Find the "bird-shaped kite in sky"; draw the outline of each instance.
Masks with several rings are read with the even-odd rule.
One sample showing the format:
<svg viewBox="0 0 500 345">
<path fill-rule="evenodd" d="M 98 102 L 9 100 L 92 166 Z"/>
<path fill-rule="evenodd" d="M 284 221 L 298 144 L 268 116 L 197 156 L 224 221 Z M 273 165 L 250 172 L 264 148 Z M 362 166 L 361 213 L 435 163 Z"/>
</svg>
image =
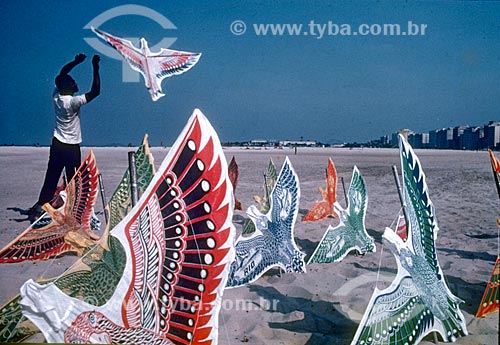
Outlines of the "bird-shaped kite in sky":
<svg viewBox="0 0 500 345">
<path fill-rule="evenodd" d="M 335 208 L 340 216 L 340 223 L 335 227 L 329 226 L 323 237 L 308 262 L 308 263 L 325 263 L 341 261 L 350 251 L 357 250 L 358 253 L 363 254 L 376 251 L 374 240 L 368 235 L 365 225 L 365 218 L 367 207 L 368 199 L 365 181 L 355 165 L 353 172 L 350 185 L 348 192 L 348 205 L 347 209 L 343 209 L 338 202 L 334 203 Z M 331 161 L 329 159 L 329 168 Z"/>
<path fill-rule="evenodd" d="M 320 187 L 319 189 L 322 196 L 323 200 L 315 202 L 307 214 L 303 217 L 302 221 L 318 221 L 324 219 L 328 217 L 338 218 L 338 214 L 336 212 L 334 208 L 334 203 L 336 202 L 337 180 L 337 176 L 335 167 L 333 162 L 331 158 L 329 158 L 326 176 L 326 190 L 324 190 Z"/>
<path fill-rule="evenodd" d="M 425 177 L 419 160 L 406 140 L 400 135 L 400 153 L 404 185 L 404 200 L 406 206 L 408 237 L 405 243 L 391 228 L 386 228 L 383 235 L 383 242 L 389 247 L 397 262 L 398 270 L 394 281 L 384 290 L 375 289 L 352 343 L 357 344 L 416 344 L 428 334 L 437 331 L 445 341 L 454 341 L 458 337 L 467 335 L 465 319 L 459 308 L 460 299 L 451 293 L 446 283 L 444 275 L 438 261 L 435 242 L 439 230 L 433 204 L 430 198 Z"/>
<path fill-rule="evenodd" d="M 233 207 L 232 187 L 227 174 L 228 168 L 220 142 L 213 128 L 201 112 L 196 109 L 179 137 L 171 148 L 147 189 L 132 210 L 114 229 L 110 235 L 118 240 L 125 253 L 126 261 L 124 271 L 113 294 L 105 304 L 99 305 L 66 295 L 53 283 L 42 285 L 29 280 L 21 289 L 23 313 L 39 327 L 48 342 L 85 343 L 184 344 L 216 344 L 218 331 L 218 315 L 230 265 L 234 258 L 233 242 L 235 229 L 232 223 Z"/>
<path fill-rule="evenodd" d="M 77 252 L 80 256 L 84 250 L 95 244 L 99 237 L 92 228 L 93 217 L 93 208 L 98 194 L 98 173 L 93 152 L 91 150 L 61 195 L 64 202 L 60 208 L 55 209 L 47 202 L 42 208 L 48 213 L 41 217 L 9 244 L 0 251 L 0 263 L 6 263 L 19 262 L 27 260 L 43 260 L 70 251 Z M 49 216 L 51 221 L 47 223 Z M 95 221 L 99 222 L 97 217 Z"/>
<path fill-rule="evenodd" d="M 298 212 L 300 193 L 299 180 L 287 156 L 270 197 L 270 210 L 264 215 L 253 204 L 248 208 L 247 213 L 255 225 L 256 231 L 250 236 L 246 237 L 240 236 L 235 242 L 236 257 L 231 266 L 227 287 L 235 287 L 248 284 L 256 280 L 269 269 L 273 267 L 280 267 L 287 272 L 305 272 L 304 254 L 298 248 L 294 240 L 293 231 Z"/>
<path fill-rule="evenodd" d="M 201 53 L 195 53 L 173 50 L 162 48 L 159 52 L 155 53 L 151 52 L 145 39 L 141 38 L 140 42 L 141 44 L 140 48 L 135 47 L 129 40 L 124 39 L 114 36 L 99 29 L 91 27 L 93 32 L 121 54 L 128 63 L 132 69 L 138 72 L 143 76 L 146 88 L 149 90 L 152 100 L 155 101 L 164 96 L 161 85 L 163 79 L 186 72 L 196 64 L 201 56 Z"/>
</svg>

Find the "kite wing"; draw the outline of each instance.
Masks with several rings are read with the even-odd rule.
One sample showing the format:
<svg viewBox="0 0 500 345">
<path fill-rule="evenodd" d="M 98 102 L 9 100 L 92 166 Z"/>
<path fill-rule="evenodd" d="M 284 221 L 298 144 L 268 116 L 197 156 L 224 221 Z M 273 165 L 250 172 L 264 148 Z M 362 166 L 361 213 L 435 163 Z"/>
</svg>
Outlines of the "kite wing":
<svg viewBox="0 0 500 345">
<path fill-rule="evenodd" d="M 303 218 L 302 221 L 318 221 L 324 219 L 328 217 L 338 218 L 338 214 L 334 211 L 334 204 L 336 201 L 337 177 L 336 170 L 333 161 L 329 157 L 328 164 L 326 180 L 326 190 L 324 191 L 320 188 L 323 200 L 316 202 L 309 211 Z"/>
<path fill-rule="evenodd" d="M 400 135 L 400 152 L 403 174 L 405 203 L 409 220 L 408 229 L 408 238 L 405 243 L 391 228 L 386 228 L 383 235 L 383 240 L 396 258 L 398 270 L 395 280 L 387 289 L 381 291 L 376 289 L 354 338 L 353 344 L 376 344 L 399 343 L 402 338 L 404 343 L 415 344 L 431 332 L 438 332 L 445 341 L 455 341 L 457 337 L 467 335 L 465 319 L 458 306 L 461 301 L 449 291 L 435 253 L 435 240 L 438 228 L 434 215 L 434 208 L 429 196 L 427 186 L 420 162 L 409 144 Z"/>
<path fill-rule="evenodd" d="M 98 173 L 93 153 L 91 150 L 66 188 L 65 192 L 66 196 L 63 206 L 56 210 L 48 203 L 43 206 L 48 212 L 33 224 L 9 244 L 0 251 L 0 263 L 6 263 L 19 262 L 27 260 L 42 260 L 70 251 L 81 252 L 82 248 L 87 248 L 98 238 L 91 229 L 92 209 L 97 196 L 98 186 Z M 52 218 L 47 225 L 48 215 Z M 46 225 L 39 227 L 40 223 Z"/>
<path fill-rule="evenodd" d="M 232 184 L 234 193 L 236 192 L 236 189 L 238 182 L 239 173 L 238 166 L 235 160 L 235 157 L 233 156 L 229 164 L 228 169 L 229 178 Z M 242 206 L 240 201 L 234 196 L 235 204 L 235 210 L 242 210 Z"/>
<path fill-rule="evenodd" d="M 499 198 L 500 196 L 500 160 L 496 157 L 491 149 L 490 148 L 489 153 L 492 166 L 492 167 L 494 174 L 497 187 L 497 190 L 499 190 Z"/>
<path fill-rule="evenodd" d="M 265 214 L 269 211 L 270 207 L 270 195 L 276 183 L 278 176 L 275 166 L 271 158 L 270 159 L 267 170 L 264 174 L 264 184 L 263 186 L 264 190 L 264 194 L 262 198 L 258 196 L 254 196 L 254 200 L 259 204 L 260 212 Z M 255 230 L 255 226 L 251 219 L 247 219 L 246 223 L 244 224 L 242 234 L 246 236 L 252 234 Z"/>
<path fill-rule="evenodd" d="M 131 212 L 117 225 L 110 236 L 118 239 L 126 254 L 126 263 L 124 272 L 110 300 L 100 307 L 67 296 L 52 284 L 42 285 L 29 281 L 21 289 L 23 311 L 42 331 L 49 342 L 96 342 L 149 344 L 174 342 L 179 344 L 202 343 L 212 344 L 217 340 L 218 314 L 229 267 L 234 255 L 232 247 L 234 232 L 232 221 L 233 200 L 231 184 L 227 175 L 227 165 L 218 137 L 208 121 L 199 110 L 195 110 L 187 125 L 165 159 L 148 188 Z"/>
<path fill-rule="evenodd" d="M 249 237 L 240 236 L 235 243 L 236 255 L 235 261 L 231 265 L 227 287 L 235 287 L 248 284 L 256 280 L 269 269 L 278 266 L 289 272 L 305 272 L 304 258 L 305 254 L 300 251 L 295 243 L 293 235 L 293 227 L 297 218 L 300 193 L 298 178 L 287 156 L 275 186 L 270 196 L 271 203 L 269 212 L 264 216 L 253 204 L 248 208 L 247 212 L 255 226 L 256 232 Z"/>
<path fill-rule="evenodd" d="M 147 42 L 143 37 L 141 40 L 141 48 L 136 48 L 130 41 L 112 35 L 96 28 L 91 27 L 93 32 L 121 54 L 128 63 L 132 69 L 140 73 L 144 77 L 145 84 L 151 95 L 154 102 L 163 96 L 161 85 L 161 81 L 166 78 L 175 75 L 179 75 L 185 72 L 194 66 L 198 61 L 201 55 L 200 53 L 194 53 L 165 49 L 162 48 L 158 53 L 152 53 L 148 47 Z"/>
<path fill-rule="evenodd" d="M 278 174 L 274 162 L 270 159 L 267 170 L 264 176 L 264 195 L 260 203 L 260 209 L 262 213 L 267 213 L 270 208 L 270 196 L 277 182 Z"/>
<path fill-rule="evenodd" d="M 139 49 L 134 46 L 131 41 L 117 37 L 91 26 L 91 30 L 99 37 L 105 41 L 119 53 L 121 54 L 128 63 L 132 69 L 142 74 L 145 80 L 146 85 L 149 89 L 149 79 L 147 78 L 146 71 L 147 66 L 145 57 L 143 52 Z"/>
<path fill-rule="evenodd" d="M 433 317 L 419 295 L 411 277 L 398 275 L 394 282 L 386 289 L 381 291 L 376 288 L 374 292 L 352 343 L 353 344 L 417 344 L 427 333 L 432 327 Z"/>
<path fill-rule="evenodd" d="M 499 297 L 500 275 L 500 255 L 496 261 L 495 266 L 482 298 L 480 306 L 476 314 L 476 317 L 485 317 L 490 314 L 495 313 L 499 311 Z"/>
<path fill-rule="evenodd" d="M 500 255 L 495 264 L 492 274 L 484 292 L 482 300 L 475 317 L 484 317 L 490 314 L 498 312 L 499 308 L 499 296 L 500 274 Z M 494 176 L 495 182 L 499 196 L 500 198 L 500 161 L 496 157 L 490 149 L 489 152 L 490 158 Z M 500 217 L 498 220 L 498 224 L 500 227 Z"/>
<path fill-rule="evenodd" d="M 95 239 L 99 238 L 91 232 L 90 225 L 91 218 L 93 214 L 93 207 L 97 198 L 98 192 L 98 172 L 95 161 L 95 157 L 91 151 L 86 158 L 77 172 L 69 183 L 66 189 L 67 197 L 67 201 L 65 204 L 65 209 L 66 217 L 70 222 L 73 220 L 87 233 L 88 237 Z"/>
<path fill-rule="evenodd" d="M 415 254 L 426 259 L 430 267 L 435 271 L 436 275 L 442 275 L 437 258 L 435 243 L 439 229 L 435 215 L 434 206 L 430 198 L 425 176 L 418 158 L 411 147 L 404 138 L 400 135 L 400 153 L 403 178 L 403 191 L 408 219 L 410 224 L 406 225 L 412 230 L 408 232 L 408 241 Z"/>
<path fill-rule="evenodd" d="M 270 195 L 276 184 L 278 176 L 275 166 L 271 158 L 267 169 L 264 173 L 264 186 L 263 184 L 264 193 L 263 197 L 258 196 L 254 196 L 254 200 L 259 204 L 260 211 L 265 214 L 269 211 L 270 205 Z"/>
<path fill-rule="evenodd" d="M 355 165 L 348 193 L 348 207 L 345 211 L 337 202 L 335 205 L 340 215 L 340 222 L 338 226 L 334 227 L 329 226 L 323 237 L 308 262 L 308 264 L 313 263 L 328 263 L 341 261 L 350 251 L 355 250 L 362 254 L 369 252 L 375 252 L 376 248 L 373 239 L 368 235 L 365 225 L 365 219 L 368 199 L 365 181 Z"/>
</svg>

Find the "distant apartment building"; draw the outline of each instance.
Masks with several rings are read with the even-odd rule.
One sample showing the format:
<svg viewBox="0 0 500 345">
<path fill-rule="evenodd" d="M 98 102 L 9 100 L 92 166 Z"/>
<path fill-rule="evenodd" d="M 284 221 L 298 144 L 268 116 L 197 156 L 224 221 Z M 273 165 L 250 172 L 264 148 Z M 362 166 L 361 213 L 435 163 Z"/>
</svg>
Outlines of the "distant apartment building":
<svg viewBox="0 0 500 345">
<path fill-rule="evenodd" d="M 401 134 L 407 141 L 412 134 L 416 133 L 409 129 L 402 129 L 397 132 L 392 134 L 391 143 L 392 146 L 397 147 L 398 145 L 398 135 Z"/>
<path fill-rule="evenodd" d="M 489 124 L 484 126 L 484 146 L 487 148 L 496 149 L 494 148 L 499 149 L 500 147 L 500 122 L 495 121 L 491 121 L 488 123 Z"/>
<path fill-rule="evenodd" d="M 462 137 L 465 130 L 466 129 L 470 127 L 468 126 L 458 126 L 453 128 L 453 132 L 452 145 L 450 148 L 455 149 L 463 149 Z"/>
<path fill-rule="evenodd" d="M 449 149 L 453 148 L 453 128 L 442 128 L 444 129 L 437 130 L 436 137 L 436 148 L 439 149 Z"/>
<path fill-rule="evenodd" d="M 422 135 L 422 147 L 424 148 L 428 148 L 430 143 L 429 138 L 429 133 L 424 133 L 420 134 Z"/>
<path fill-rule="evenodd" d="M 429 143 L 428 144 L 428 148 L 436 149 L 437 147 L 437 136 L 438 130 L 433 130 L 428 132 Z"/>
<path fill-rule="evenodd" d="M 390 144 L 390 141 L 388 136 L 387 135 L 383 135 L 385 136 L 380 137 L 380 141 L 381 145 L 384 145 L 385 146 Z"/>
<path fill-rule="evenodd" d="M 412 133 L 408 135 L 408 141 L 413 148 L 428 148 L 429 146 L 429 133 Z"/>
<path fill-rule="evenodd" d="M 480 142 L 480 138 L 485 136 L 484 135 L 480 135 L 484 133 L 484 131 L 479 127 L 467 127 L 463 132 L 463 133 L 461 137 L 461 143 L 460 147 L 461 149 L 470 150 L 477 150 L 481 147 Z"/>
</svg>

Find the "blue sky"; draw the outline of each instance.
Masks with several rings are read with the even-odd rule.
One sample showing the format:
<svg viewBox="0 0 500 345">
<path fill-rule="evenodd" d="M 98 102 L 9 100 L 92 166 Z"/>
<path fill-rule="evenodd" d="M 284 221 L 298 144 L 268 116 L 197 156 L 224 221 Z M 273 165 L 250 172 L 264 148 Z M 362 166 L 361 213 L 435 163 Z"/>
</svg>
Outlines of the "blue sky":
<svg viewBox="0 0 500 345">
<path fill-rule="evenodd" d="M 174 24 L 176 29 L 164 29 L 155 21 L 139 15 L 118 16 L 100 25 L 100 29 L 121 37 L 145 37 L 152 47 L 165 37 L 177 38 L 169 48 L 203 53 L 199 63 L 185 74 L 163 80 L 164 97 L 153 103 L 143 83 L 123 83 L 121 61 L 103 55 L 101 62 L 102 91 L 100 96 L 82 109 L 83 146 L 138 143 L 147 132 L 152 145 L 171 145 L 195 107 L 200 108 L 212 123 L 222 141 L 242 141 L 254 139 L 310 139 L 324 142 L 367 141 L 406 127 L 419 132 L 461 124 L 482 125 L 491 120 L 500 120 L 500 2 L 457 2 L 288 1 L 206 2 L 201 6 L 197 1 L 142 1 L 129 3 L 143 6 L 160 13 Z M 71 73 L 79 85 L 81 92 L 89 91 L 91 83 L 91 56 L 98 52 L 84 41 L 84 37 L 96 37 L 85 26 L 101 13 L 127 3 L 116 1 L 9 1 L 0 2 L 0 12 L 4 41 L 1 63 L 2 73 L 0 116 L 0 144 L 30 145 L 34 143 L 50 145 L 54 123 L 51 95 L 54 79 L 62 66 L 81 51 L 89 58 Z M 426 25 L 425 35 L 409 36 L 357 35 L 324 35 L 321 39 L 308 31 L 311 20 L 316 24 L 348 24 L 355 31 L 363 24 L 400 24 L 405 30 L 408 22 Z M 253 24 L 302 24 L 301 35 L 256 35 Z M 248 28 L 243 35 L 234 35 L 229 28 L 236 20 L 243 20 Z"/>
</svg>

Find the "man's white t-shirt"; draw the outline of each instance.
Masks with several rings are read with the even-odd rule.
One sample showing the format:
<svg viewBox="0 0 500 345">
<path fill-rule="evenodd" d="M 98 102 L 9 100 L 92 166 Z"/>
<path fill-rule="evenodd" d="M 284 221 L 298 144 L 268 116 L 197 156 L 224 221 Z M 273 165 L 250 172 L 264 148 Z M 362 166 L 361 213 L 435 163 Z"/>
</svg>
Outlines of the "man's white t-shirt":
<svg viewBox="0 0 500 345">
<path fill-rule="evenodd" d="M 53 93 L 53 98 L 56 120 L 56 125 L 54 131 L 54 136 L 61 142 L 68 144 L 78 144 L 82 142 L 80 120 L 80 107 L 87 103 L 85 95 L 79 95 L 75 96 L 67 95 L 60 95 L 56 87 Z"/>
</svg>

